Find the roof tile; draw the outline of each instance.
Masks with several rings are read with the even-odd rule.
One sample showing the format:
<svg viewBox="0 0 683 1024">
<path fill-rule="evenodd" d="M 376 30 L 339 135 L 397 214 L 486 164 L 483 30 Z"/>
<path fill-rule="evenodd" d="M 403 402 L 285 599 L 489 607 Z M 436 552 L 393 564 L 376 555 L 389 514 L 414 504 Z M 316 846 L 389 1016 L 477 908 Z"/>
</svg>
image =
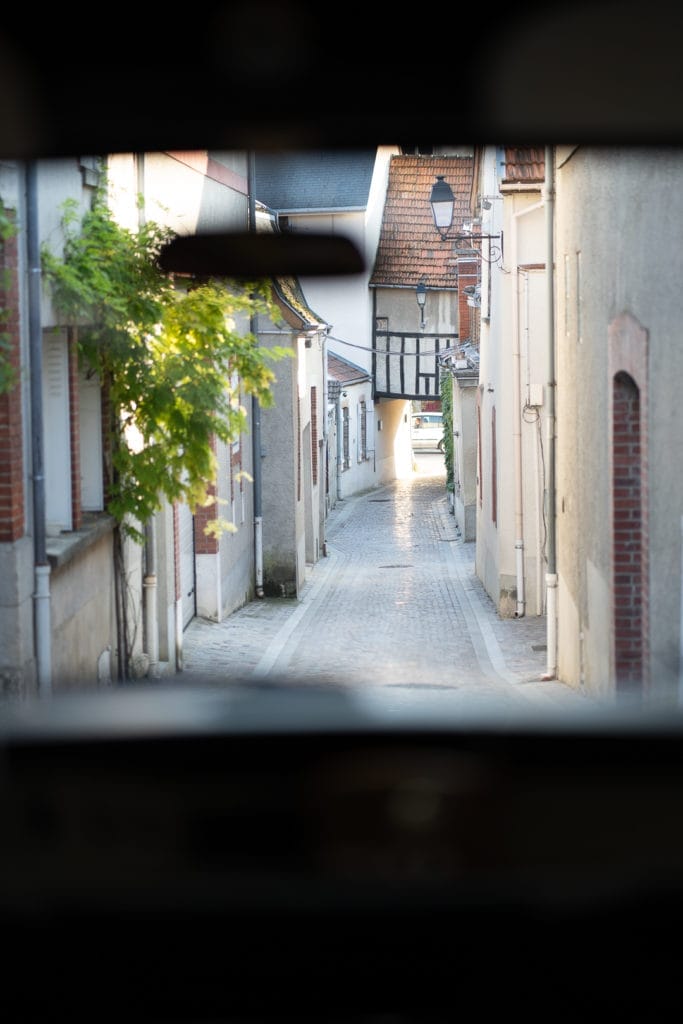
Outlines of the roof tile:
<svg viewBox="0 0 683 1024">
<path fill-rule="evenodd" d="M 473 158 L 466 156 L 394 155 L 390 160 L 387 192 L 379 242 L 370 285 L 414 288 L 422 280 L 430 288 L 455 288 L 457 284 L 452 241 L 442 241 L 435 227 L 429 202 L 431 189 L 437 175 L 443 175 L 456 197 L 453 224 L 455 229 L 461 228 L 464 220 L 470 217 L 469 203 L 473 172 Z"/>
<path fill-rule="evenodd" d="M 349 384 L 369 380 L 370 376 L 368 372 L 357 366 L 349 361 L 338 355 L 328 352 L 327 359 L 328 377 L 342 384 Z"/>
<path fill-rule="evenodd" d="M 544 147 L 509 147 L 505 146 L 505 173 L 502 184 L 529 184 L 543 182 L 545 177 L 545 152 Z"/>
<path fill-rule="evenodd" d="M 255 191 L 258 198 L 272 209 L 284 214 L 299 211 L 320 211 L 362 209 L 367 207 L 376 154 L 376 149 L 350 150 L 332 150 L 258 152 L 255 157 Z"/>
</svg>

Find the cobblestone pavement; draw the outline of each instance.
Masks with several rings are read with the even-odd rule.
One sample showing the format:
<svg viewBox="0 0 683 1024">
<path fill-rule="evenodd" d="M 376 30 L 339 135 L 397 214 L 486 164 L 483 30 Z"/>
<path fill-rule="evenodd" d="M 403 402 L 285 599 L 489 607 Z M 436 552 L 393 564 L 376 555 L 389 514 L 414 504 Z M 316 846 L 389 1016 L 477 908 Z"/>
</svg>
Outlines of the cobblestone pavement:
<svg viewBox="0 0 683 1024">
<path fill-rule="evenodd" d="M 308 569 L 307 582 L 299 599 L 266 598 L 249 603 L 218 624 L 196 617 L 184 633 L 182 683 L 194 680 L 228 686 L 231 680 L 295 681 L 297 685 L 340 685 L 358 692 L 382 690 L 385 703 L 398 705 L 435 698 L 453 706 L 501 708 L 522 703 L 572 707 L 586 704 L 587 698 L 561 682 L 542 680 L 546 667 L 546 617 L 501 619 L 475 573 L 473 542 L 463 543 L 449 509 L 440 460 L 422 459 L 414 476 L 338 503 L 329 515 L 326 532 L 326 555 Z"/>
</svg>

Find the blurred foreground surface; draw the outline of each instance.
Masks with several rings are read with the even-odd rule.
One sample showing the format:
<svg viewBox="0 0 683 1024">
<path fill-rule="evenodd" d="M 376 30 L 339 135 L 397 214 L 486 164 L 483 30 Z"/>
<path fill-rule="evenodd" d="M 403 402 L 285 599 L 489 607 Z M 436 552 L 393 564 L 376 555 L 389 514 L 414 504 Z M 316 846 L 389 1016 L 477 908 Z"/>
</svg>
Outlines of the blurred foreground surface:
<svg viewBox="0 0 683 1024">
<path fill-rule="evenodd" d="M 249 680 L 230 688 L 146 686 L 89 696 L 65 696 L 31 706 L 5 706 L 0 714 L 0 816 L 0 906 L 10 944 L 5 956 L 4 1018 L 16 1021 L 59 1014 L 74 1020 L 276 1021 L 293 1015 L 321 1020 L 446 1020 L 466 1005 L 501 1013 L 515 1007 L 535 1019 L 568 1019 L 587 1007 L 604 1013 L 623 1001 L 642 1012 L 660 1012 L 678 1000 L 675 929 L 680 918 L 683 871 L 683 749 L 680 717 L 593 708 L 472 710 L 449 715 L 434 703 L 420 715 L 383 712 L 385 689 L 354 692 Z M 639 966 L 616 978 L 606 959 Z"/>
</svg>

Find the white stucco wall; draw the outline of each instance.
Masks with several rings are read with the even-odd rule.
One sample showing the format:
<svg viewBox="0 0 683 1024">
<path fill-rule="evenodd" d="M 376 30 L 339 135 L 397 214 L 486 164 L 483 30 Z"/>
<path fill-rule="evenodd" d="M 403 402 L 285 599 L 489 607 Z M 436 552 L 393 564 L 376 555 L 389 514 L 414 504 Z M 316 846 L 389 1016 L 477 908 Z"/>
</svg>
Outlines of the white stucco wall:
<svg viewBox="0 0 683 1024">
<path fill-rule="evenodd" d="M 377 485 L 389 484 L 392 480 L 409 478 L 413 472 L 410 425 L 411 402 L 401 399 L 384 399 L 376 404 L 375 422 L 377 453 Z"/>
<path fill-rule="evenodd" d="M 131 230 L 136 230 L 139 220 L 138 195 L 144 195 L 144 216 L 183 234 L 226 228 L 236 230 L 245 229 L 247 221 L 247 159 L 245 154 L 195 152 L 157 153 L 137 157 L 132 154 L 116 154 L 110 157 L 108 174 L 111 205 L 117 219 Z M 236 533 L 222 533 L 217 553 L 196 553 L 196 608 L 198 614 L 218 621 L 245 602 L 253 594 L 254 574 L 253 501 L 252 485 L 244 482 L 244 501 L 240 495 L 239 483 L 235 487 L 235 504 L 230 501 L 230 452 L 219 444 L 218 515 L 230 521 L 235 520 Z M 157 534 L 165 548 L 160 548 L 158 556 L 165 564 L 165 573 L 159 588 L 160 648 L 167 654 L 169 667 L 173 665 L 173 652 L 182 639 L 174 634 L 179 630 L 172 570 L 172 532 L 166 530 Z M 253 468 L 250 443 L 251 403 L 246 401 L 250 429 L 239 439 L 242 450 L 242 468 L 249 472 Z M 239 326 L 246 331 L 249 326 L 245 319 Z"/>
<path fill-rule="evenodd" d="M 471 375 L 463 375 L 461 379 L 453 379 L 452 385 L 453 397 L 453 439 L 454 513 L 463 540 L 467 542 L 476 540 L 477 455 L 478 451 L 476 413 L 477 377 L 470 371 Z"/>
<path fill-rule="evenodd" d="M 199 151 L 184 153 L 150 153 L 137 157 L 133 154 L 115 154 L 109 157 L 108 166 L 110 204 L 119 222 L 134 231 L 138 226 L 137 197 L 142 194 L 145 198 L 144 212 L 147 219 L 170 227 L 181 235 L 224 228 L 245 229 L 247 222 L 247 169 L 246 156 L 242 154 L 213 154 Z"/>
<path fill-rule="evenodd" d="M 371 373 L 372 366 L 372 299 L 368 286 L 380 233 L 390 157 L 399 150 L 392 146 L 380 146 L 377 151 L 367 206 L 356 211 L 289 215 L 289 220 L 295 230 L 337 234 L 349 237 L 365 256 L 366 268 L 362 273 L 335 278 L 321 277 L 301 277 L 301 285 L 311 308 L 332 326 L 329 341 L 329 349 Z"/>
<path fill-rule="evenodd" d="M 277 382 L 273 389 L 274 405 L 261 411 L 261 425 L 264 456 L 262 460 L 263 500 L 263 567 L 265 592 L 277 596 L 298 596 L 306 578 L 306 563 L 311 554 L 321 556 L 323 542 L 317 510 L 321 504 L 320 487 L 324 485 L 322 473 L 323 463 L 319 458 L 318 481 L 306 496 L 307 475 L 304 467 L 310 463 L 310 449 L 304 452 L 304 444 L 310 445 L 311 431 L 310 384 L 317 387 L 318 423 L 318 436 L 322 437 L 323 382 L 322 365 L 322 349 L 315 338 L 310 349 L 306 349 L 305 340 L 294 332 L 287 342 L 294 349 L 295 357 L 279 361 L 276 368 Z M 263 335 L 263 344 L 284 344 L 283 340 Z"/>
<path fill-rule="evenodd" d="M 545 281 L 545 214 L 538 189 L 511 193 L 493 203 L 482 231 L 497 234 L 503 229 L 505 255 L 501 263 L 490 265 L 491 285 L 490 321 L 481 320 L 479 410 L 481 499 L 477 498 L 476 571 L 502 616 L 538 615 L 544 612 L 546 558 L 543 517 L 544 467 L 544 386 L 547 380 L 548 346 L 547 295 Z M 495 509 L 493 473 L 494 443 L 495 447 Z M 522 551 L 521 580 L 517 551 Z M 486 274 L 481 292 L 486 293 Z M 482 314 L 488 305 L 484 296 Z"/>
<path fill-rule="evenodd" d="M 328 343 L 329 351 L 337 354 L 370 372 L 371 368 L 371 300 L 367 285 L 369 275 L 367 271 L 360 274 L 331 277 L 301 277 L 301 285 L 310 308 L 331 326 Z M 365 214 L 363 210 L 354 212 L 291 215 L 289 219 L 297 231 L 304 231 L 340 235 L 350 238 L 363 253 L 367 248 Z"/>
<path fill-rule="evenodd" d="M 76 204 L 76 216 L 80 218 L 89 207 L 92 194 L 92 188 L 84 188 L 82 174 L 77 159 L 56 159 L 39 162 L 37 170 L 38 188 L 38 219 L 40 240 L 58 257 L 62 255 L 64 237 L 61 224 L 64 214 L 63 204 L 68 200 L 74 200 Z M 44 328 L 53 327 L 57 322 L 49 290 L 46 286 L 41 292 L 41 315 Z"/>
<path fill-rule="evenodd" d="M 138 193 L 145 192 L 145 216 L 183 232 L 247 224 L 246 155 L 233 153 L 195 154 L 152 153 L 138 159 L 131 154 L 113 154 L 108 163 L 107 173 L 114 215 L 122 225 L 134 231 L 139 224 Z M 97 685 L 106 671 L 107 659 L 115 672 L 115 629 L 103 591 L 111 582 L 111 570 L 104 563 L 99 540 L 60 564 L 51 579 L 52 655 L 56 689 L 91 676 Z M 89 169 L 87 159 L 45 160 L 38 164 L 38 209 L 40 242 L 47 243 L 57 255 L 61 254 L 63 202 L 75 199 L 80 215 L 89 207 L 95 181 L 87 181 Z M 2 550 L 8 579 L 16 579 L 19 585 L 8 589 L 0 582 L 0 606 L 11 609 L 11 635 L 21 639 L 11 666 L 7 665 L 9 686 L 19 672 L 25 686 L 33 686 L 33 575 L 30 544 L 15 544 Z M 169 527 L 171 510 L 165 509 L 156 517 L 157 539 L 159 660 L 172 671 L 179 642 L 173 566 L 173 530 Z M 224 538 L 211 585 L 224 607 L 241 599 L 251 583 L 252 532 L 248 521 L 252 511 L 246 502 L 240 542 L 230 538 L 230 548 L 223 551 Z M 141 653 L 144 632 L 140 615 L 142 588 L 142 547 L 126 544 L 134 652 Z M 8 206 L 16 200 L 21 230 L 25 228 L 24 192 L 25 180 L 20 166 L 0 165 L 0 191 Z M 19 284 L 23 360 L 27 363 L 28 347 L 25 234 L 21 235 Z M 25 467 L 29 467 L 29 373 L 23 377 Z M 41 309 L 43 327 L 53 327 L 56 319 L 47 287 L 43 289 Z M 27 530 L 32 516 L 30 477 L 27 468 L 25 495 Z M 64 549 L 63 537 L 49 537 L 48 554 Z M 100 588 L 89 585 L 94 573 L 100 578 Z"/>
</svg>

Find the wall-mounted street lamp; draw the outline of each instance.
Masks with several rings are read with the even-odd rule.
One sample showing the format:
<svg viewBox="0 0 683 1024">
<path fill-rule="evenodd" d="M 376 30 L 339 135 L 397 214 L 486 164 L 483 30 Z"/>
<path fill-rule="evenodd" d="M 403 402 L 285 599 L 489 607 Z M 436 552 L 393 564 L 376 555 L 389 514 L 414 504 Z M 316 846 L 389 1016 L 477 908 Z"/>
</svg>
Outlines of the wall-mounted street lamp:
<svg viewBox="0 0 683 1024">
<path fill-rule="evenodd" d="M 420 281 L 416 287 L 416 297 L 417 303 L 420 309 L 420 317 L 421 315 L 420 326 L 423 330 L 425 326 L 424 313 L 426 301 L 426 287 L 423 281 Z"/>
<path fill-rule="evenodd" d="M 430 202 L 435 226 L 442 241 L 449 240 L 454 241 L 458 249 L 469 249 L 489 263 L 495 263 L 501 261 L 503 257 L 503 235 L 475 234 L 470 231 L 453 235 L 449 233 L 452 226 L 455 201 L 455 197 L 451 188 L 445 180 L 445 176 L 437 175 L 431 191 Z M 488 241 L 488 257 L 478 248 L 474 248 L 471 243 L 477 241 Z M 492 245 L 492 242 L 500 240 L 500 245 Z"/>
</svg>

